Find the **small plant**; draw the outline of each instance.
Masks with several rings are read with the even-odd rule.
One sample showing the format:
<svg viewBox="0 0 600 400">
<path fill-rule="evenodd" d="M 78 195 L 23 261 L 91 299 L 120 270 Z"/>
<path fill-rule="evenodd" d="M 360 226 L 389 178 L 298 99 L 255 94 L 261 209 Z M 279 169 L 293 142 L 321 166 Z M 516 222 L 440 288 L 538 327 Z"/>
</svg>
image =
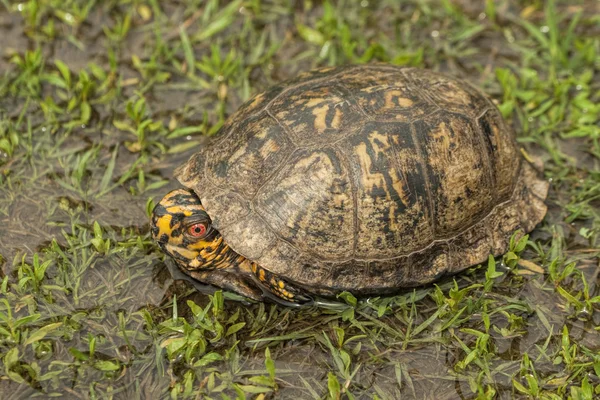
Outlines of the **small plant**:
<svg viewBox="0 0 600 400">
<path fill-rule="evenodd" d="M 145 151 L 151 146 L 158 146 L 161 150 L 165 151 L 164 146 L 158 142 L 149 138 L 150 134 L 155 133 L 161 134 L 165 130 L 162 121 L 153 119 L 147 116 L 146 105 L 146 100 L 142 97 L 135 101 L 131 99 L 127 102 L 126 109 L 126 114 L 129 120 L 113 120 L 113 125 L 118 129 L 124 131 L 129 132 L 135 136 L 136 141 L 126 141 L 125 145 L 129 151 L 135 153 Z"/>
<path fill-rule="evenodd" d="M 516 231 L 511 237 L 509 243 L 509 250 L 503 257 L 504 262 L 509 268 L 514 269 L 517 265 L 520 259 L 520 255 L 524 250 L 528 243 L 529 235 L 524 235 L 522 231 Z"/>
<path fill-rule="evenodd" d="M 487 0 L 477 6 L 464 1 L 315 1 L 259 0 L 164 2 L 151 0 L 117 1 L 0 0 L 0 67 L 0 332 L 1 381 L 15 398 L 80 396 L 88 398 L 148 397 L 180 399 L 207 398 L 370 398 L 377 399 L 418 398 L 450 388 L 444 395 L 480 399 L 513 398 L 586 400 L 600 397 L 600 373 L 597 270 L 600 184 L 600 152 L 597 13 L 592 2 Z M 217 133 L 229 116 L 253 95 L 311 68 L 379 61 L 435 70 L 466 79 L 490 95 L 517 136 L 517 145 L 530 162 L 536 154 L 544 160 L 543 174 L 551 184 L 547 217 L 529 236 L 516 232 L 505 255 L 431 285 L 367 298 L 345 293 L 326 307 L 285 308 L 266 302 L 251 302 L 227 292 L 200 291 L 166 272 L 173 264 L 158 252 L 149 232 L 148 218 L 161 192 L 177 186 L 171 171 L 204 145 L 203 137 Z M 412 188 L 410 173 L 397 183 Z"/>
</svg>

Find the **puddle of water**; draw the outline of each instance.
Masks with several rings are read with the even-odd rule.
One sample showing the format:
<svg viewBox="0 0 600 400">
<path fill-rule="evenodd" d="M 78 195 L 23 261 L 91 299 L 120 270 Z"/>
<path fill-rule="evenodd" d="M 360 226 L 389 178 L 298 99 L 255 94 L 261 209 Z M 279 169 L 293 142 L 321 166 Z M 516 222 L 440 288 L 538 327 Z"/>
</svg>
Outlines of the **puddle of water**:
<svg viewBox="0 0 600 400">
<path fill-rule="evenodd" d="M 410 293 L 395 298 L 383 316 L 377 315 L 381 300 L 372 300 L 373 307 L 357 308 L 354 321 L 331 310 L 314 309 L 290 310 L 270 304 L 247 304 L 229 300 L 223 305 L 221 324 L 231 328 L 230 317 L 247 323 L 239 332 L 214 341 L 207 329 L 206 353 L 222 357 L 202 367 L 191 367 L 201 356 L 187 360 L 180 354 L 170 360 L 167 355 L 168 341 L 199 327 L 188 301 L 210 308 L 211 298 L 186 281 L 173 278 L 148 235 L 147 202 L 178 186 L 170 174 L 194 151 L 165 155 L 155 150 L 126 181 L 103 193 L 102 184 L 114 151 L 118 147 L 113 174 L 105 182 L 112 187 L 139 160 L 139 154 L 128 152 L 123 143 L 133 140 L 132 135 L 112 128 L 113 113 L 125 119 L 125 102 L 139 87 L 125 85 L 118 100 L 106 106 L 96 106 L 89 127 L 72 131 L 65 139 L 63 131 L 43 131 L 45 119 L 39 108 L 32 107 L 25 116 L 32 122 L 32 153 L 0 160 L 0 171 L 7 171 L 0 183 L 0 266 L 11 285 L 16 285 L 21 256 L 31 265 L 33 253 L 51 261 L 44 282 L 50 287 L 24 290 L 7 297 L 19 318 L 37 312 L 42 320 L 63 324 L 58 335 L 50 334 L 37 346 L 20 346 L 20 363 L 37 365 L 46 379 L 20 384 L 8 379 L 0 380 L 0 398 L 22 399 L 55 393 L 78 398 L 88 393 L 119 398 L 167 398 L 175 385 L 195 376 L 194 385 L 230 384 L 221 390 L 234 397 L 232 385 L 267 385 L 250 378 L 267 377 L 265 348 L 269 346 L 276 373 L 279 398 L 304 398 L 328 394 L 329 372 L 335 372 L 341 386 L 348 385 L 356 397 L 454 399 L 474 399 L 471 385 L 481 371 L 473 367 L 457 368 L 467 355 L 461 343 L 473 349 L 477 340 L 464 329 L 482 330 L 480 309 L 451 328 L 441 330 L 444 318 L 432 322 L 410 339 L 410 334 L 439 310 L 433 287 L 418 290 L 419 298 L 411 303 Z M 535 364 L 539 376 L 559 375 L 565 367 L 540 353 L 547 340 L 552 350 L 561 347 L 561 326 L 568 326 L 571 341 L 598 353 L 600 312 L 579 320 L 542 275 L 508 276 L 485 296 L 507 311 L 491 315 L 490 350 L 495 356 L 488 361 L 493 383 L 499 399 L 514 398 L 513 376 L 517 376 L 525 353 L 538 360 Z M 180 118 L 180 126 L 201 125 L 205 110 L 214 110 L 215 96 L 210 90 L 178 90 L 174 85 L 186 81 L 175 76 L 171 85 L 159 85 L 144 95 L 153 116 L 168 124 L 173 116 Z M 565 255 L 578 260 L 578 269 L 586 278 L 592 295 L 600 294 L 597 255 L 579 232 L 581 227 L 592 228 L 590 221 L 564 224 L 564 210 L 553 203 L 566 194 L 553 192 L 546 224 L 531 235 L 534 240 L 548 244 L 553 240 L 552 226 L 562 228 Z M 109 17 L 94 12 L 77 36 L 84 50 L 60 38 L 41 46 L 50 66 L 55 59 L 63 60 L 76 72 L 92 61 L 107 67 L 106 43 L 101 26 L 115 22 Z M 257 66 L 250 75 L 256 88 L 272 80 L 283 80 L 315 62 L 306 56 L 292 65 L 284 62 L 306 52 L 306 43 L 293 40 L 281 50 L 269 77 Z M 154 40 L 145 30 L 135 30 L 116 52 L 122 81 L 141 78 L 129 59 Z M 32 48 L 35 42 L 24 35 L 19 16 L 0 11 L 0 30 L 5 50 Z M 564 152 L 578 160 L 578 168 L 594 170 L 599 162 L 575 141 L 561 143 Z M 0 118 L 5 113 L 14 123 L 22 109 L 23 98 L 0 98 Z M 484 270 L 457 276 L 459 290 L 485 281 Z M 467 66 L 490 63 L 486 50 L 462 60 Z M 169 180 L 164 186 L 151 190 L 140 190 L 139 170 L 144 172 L 146 184 Z M 242 101 L 232 90 L 224 107 L 229 115 Z M 94 223 L 99 222 L 104 251 L 96 251 Z M 495 35 L 491 33 L 480 40 L 482 49 L 494 48 Z M 447 299 L 454 281 L 448 279 L 438 283 Z M 0 71 L 15 69 L 0 51 Z M 282 32 L 295 25 L 292 17 L 278 21 Z M 185 318 L 189 325 L 167 326 L 175 315 Z M 449 59 L 442 68 L 457 72 L 464 68 Z M 164 5 L 172 16 L 185 14 L 176 5 Z M 340 327 L 345 334 L 343 345 L 337 343 Z M 346 366 L 342 354 L 347 354 L 351 363 Z M 31 324 L 32 330 L 48 324 Z M 84 157 L 89 161 L 78 171 Z M 536 259 L 531 250 L 525 258 Z M 163 142 L 172 145 L 184 139 Z M 474 289 L 471 294 L 475 300 L 479 293 Z M 497 57 L 514 57 L 500 52 Z"/>
</svg>

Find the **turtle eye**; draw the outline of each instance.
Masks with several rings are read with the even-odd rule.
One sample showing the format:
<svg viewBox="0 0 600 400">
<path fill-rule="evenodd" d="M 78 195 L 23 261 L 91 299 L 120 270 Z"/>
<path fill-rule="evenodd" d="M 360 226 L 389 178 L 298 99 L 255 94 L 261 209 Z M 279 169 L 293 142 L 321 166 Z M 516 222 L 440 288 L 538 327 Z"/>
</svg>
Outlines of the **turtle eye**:
<svg viewBox="0 0 600 400">
<path fill-rule="evenodd" d="M 207 231 L 207 228 L 205 224 L 201 223 L 195 223 L 187 228 L 187 233 L 191 236 L 197 238 L 199 238 L 205 235 Z"/>
</svg>

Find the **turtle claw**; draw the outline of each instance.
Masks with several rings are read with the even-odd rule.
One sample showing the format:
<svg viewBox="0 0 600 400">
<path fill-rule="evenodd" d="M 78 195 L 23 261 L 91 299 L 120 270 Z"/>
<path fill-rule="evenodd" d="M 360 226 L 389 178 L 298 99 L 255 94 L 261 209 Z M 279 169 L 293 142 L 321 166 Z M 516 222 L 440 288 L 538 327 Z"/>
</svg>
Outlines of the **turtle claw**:
<svg viewBox="0 0 600 400">
<path fill-rule="evenodd" d="M 275 274 L 253 263 L 252 268 L 252 278 L 256 284 L 263 292 L 263 297 L 274 301 L 282 305 L 290 307 L 294 307 L 309 306 L 314 304 L 314 299 L 304 291 L 287 282 L 280 278 Z"/>
<path fill-rule="evenodd" d="M 303 308 L 311 306 L 315 304 L 315 301 L 311 297 L 303 295 L 298 295 L 294 297 L 294 301 L 290 301 L 276 295 L 270 291 L 265 288 L 262 288 L 261 284 L 261 288 L 263 291 L 263 298 L 268 299 L 280 305 L 293 308 Z"/>
<path fill-rule="evenodd" d="M 336 311 L 340 312 L 350 307 L 352 307 L 347 304 L 339 301 L 323 299 L 324 298 L 319 298 L 315 300 L 314 301 L 314 305 L 320 308 Z"/>
</svg>

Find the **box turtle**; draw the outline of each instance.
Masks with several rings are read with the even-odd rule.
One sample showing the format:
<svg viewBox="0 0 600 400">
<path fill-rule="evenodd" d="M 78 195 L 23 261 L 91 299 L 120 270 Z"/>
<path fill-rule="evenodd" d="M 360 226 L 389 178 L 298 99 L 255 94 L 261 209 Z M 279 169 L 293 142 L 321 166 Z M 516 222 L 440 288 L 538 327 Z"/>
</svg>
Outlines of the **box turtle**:
<svg viewBox="0 0 600 400">
<path fill-rule="evenodd" d="M 548 184 L 521 154 L 513 134 L 492 102 L 469 83 L 427 70 L 376 64 L 326 68 L 305 73 L 252 98 L 229 118 L 213 141 L 195 154 L 175 174 L 185 189 L 176 189 L 165 196 L 153 210 L 152 233 L 160 248 L 174 259 L 181 270 L 197 280 L 259 300 L 267 297 L 288 305 L 312 302 L 316 295 L 328 297 L 346 290 L 356 295 L 381 295 L 431 282 L 445 275 L 457 272 L 506 251 L 511 235 L 517 231 L 530 232 L 545 216 Z"/>
</svg>

